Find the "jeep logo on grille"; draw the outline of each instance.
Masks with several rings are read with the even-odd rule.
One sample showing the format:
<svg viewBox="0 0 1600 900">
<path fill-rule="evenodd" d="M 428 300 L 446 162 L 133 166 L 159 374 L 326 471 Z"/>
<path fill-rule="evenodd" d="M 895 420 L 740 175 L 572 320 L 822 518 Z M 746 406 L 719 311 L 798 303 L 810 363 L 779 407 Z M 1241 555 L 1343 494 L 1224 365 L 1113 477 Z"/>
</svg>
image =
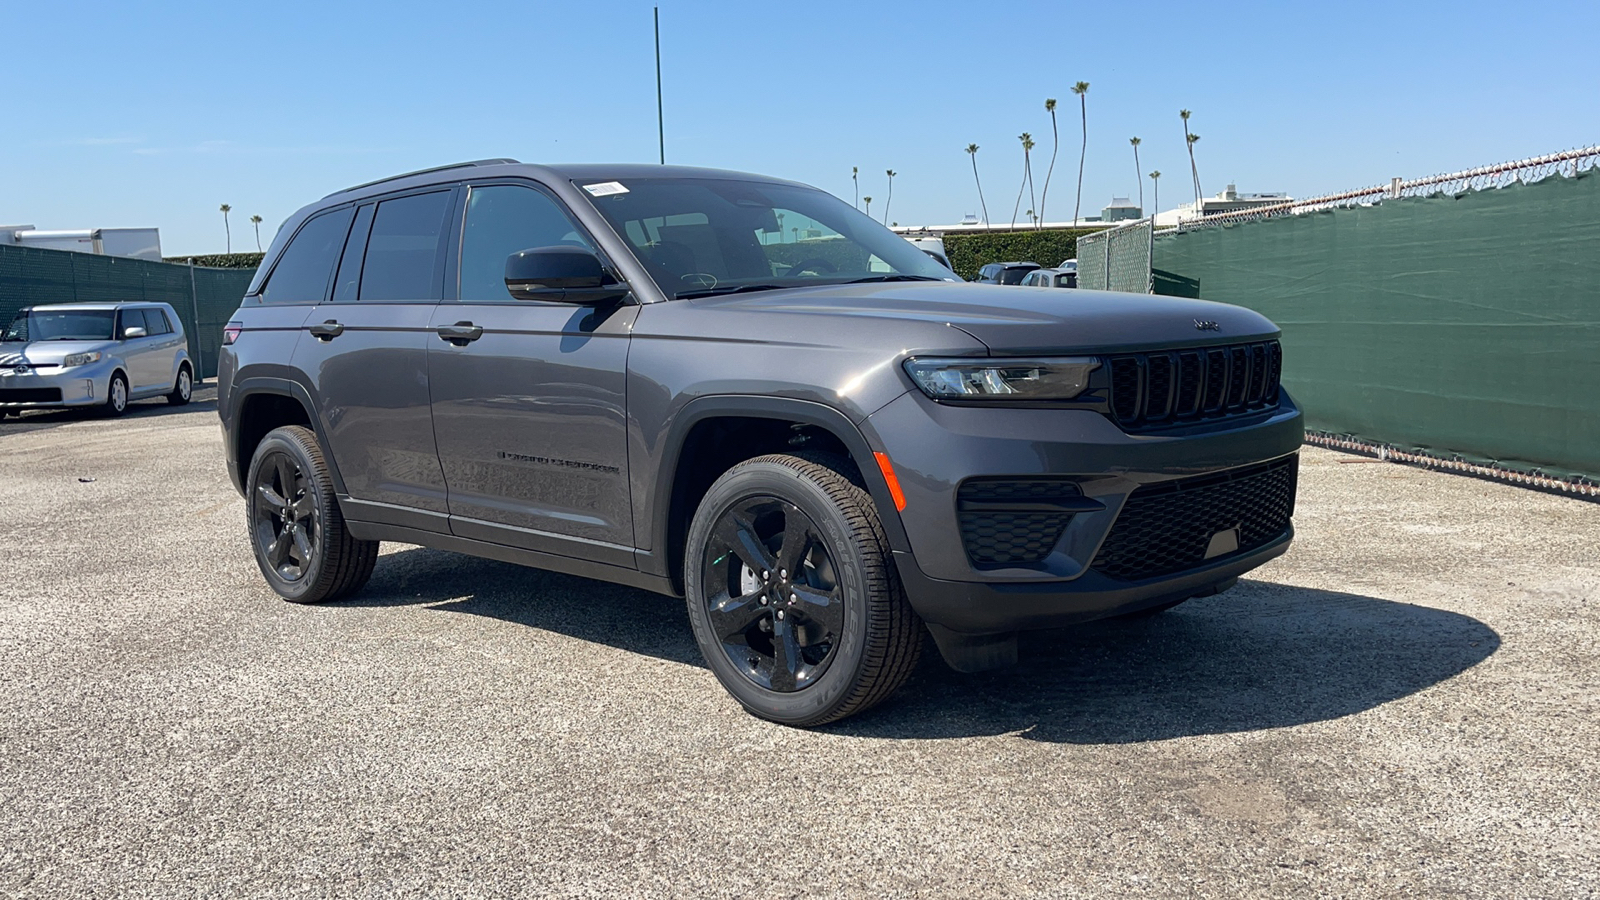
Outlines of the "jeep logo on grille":
<svg viewBox="0 0 1600 900">
<path fill-rule="evenodd" d="M 1220 331 L 1220 326 L 1218 322 L 1206 320 L 1194 320 L 1194 326 L 1197 330 L 1206 331 Z"/>
</svg>

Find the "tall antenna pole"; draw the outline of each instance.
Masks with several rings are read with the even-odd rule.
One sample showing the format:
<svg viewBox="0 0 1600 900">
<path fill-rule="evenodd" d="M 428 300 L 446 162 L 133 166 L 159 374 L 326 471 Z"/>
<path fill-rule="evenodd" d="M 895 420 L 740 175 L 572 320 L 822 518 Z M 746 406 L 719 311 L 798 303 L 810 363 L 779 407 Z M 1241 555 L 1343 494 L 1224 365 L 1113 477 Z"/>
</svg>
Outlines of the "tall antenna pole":
<svg viewBox="0 0 1600 900">
<path fill-rule="evenodd" d="M 661 74 L 659 23 L 659 7 L 654 7 L 656 67 L 658 102 L 658 135 L 660 143 L 660 163 L 664 165 L 664 133 Z"/>
</svg>

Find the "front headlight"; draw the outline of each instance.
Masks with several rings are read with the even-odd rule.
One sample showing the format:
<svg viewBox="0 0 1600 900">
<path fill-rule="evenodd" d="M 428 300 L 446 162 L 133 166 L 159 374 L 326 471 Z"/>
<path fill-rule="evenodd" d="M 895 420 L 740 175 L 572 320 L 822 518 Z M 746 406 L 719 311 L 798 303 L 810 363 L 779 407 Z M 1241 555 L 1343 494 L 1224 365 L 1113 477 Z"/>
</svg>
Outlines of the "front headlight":
<svg viewBox="0 0 1600 900">
<path fill-rule="evenodd" d="M 904 366 L 915 383 L 930 397 L 937 399 L 1028 401 L 1033 400 L 1069 400 L 1081 394 L 1088 386 L 1090 373 L 1101 365 L 1094 357 L 1063 357 L 1058 358 L 1008 359 L 908 359 Z"/>
<path fill-rule="evenodd" d="M 61 364 L 63 368 L 68 368 L 85 365 L 98 361 L 103 357 L 100 352 L 93 351 L 69 355 L 64 358 Z"/>
</svg>

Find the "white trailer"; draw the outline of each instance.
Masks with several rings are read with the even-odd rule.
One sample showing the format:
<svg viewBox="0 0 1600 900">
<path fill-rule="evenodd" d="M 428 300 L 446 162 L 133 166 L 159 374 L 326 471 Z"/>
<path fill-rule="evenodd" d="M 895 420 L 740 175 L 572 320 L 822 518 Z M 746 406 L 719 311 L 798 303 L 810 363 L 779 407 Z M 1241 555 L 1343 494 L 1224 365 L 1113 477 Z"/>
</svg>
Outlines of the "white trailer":
<svg viewBox="0 0 1600 900">
<path fill-rule="evenodd" d="M 10 243 L 42 248 L 145 259 L 159 262 L 162 258 L 158 228 L 110 228 L 48 231 L 26 228 L 10 230 Z"/>
</svg>

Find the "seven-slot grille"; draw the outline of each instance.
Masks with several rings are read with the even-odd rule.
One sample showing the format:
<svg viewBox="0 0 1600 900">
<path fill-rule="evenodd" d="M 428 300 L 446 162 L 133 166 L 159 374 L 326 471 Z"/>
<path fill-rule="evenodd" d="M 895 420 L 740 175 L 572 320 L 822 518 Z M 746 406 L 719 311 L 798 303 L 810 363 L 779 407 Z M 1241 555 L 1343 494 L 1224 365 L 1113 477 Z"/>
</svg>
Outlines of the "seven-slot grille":
<svg viewBox="0 0 1600 900">
<path fill-rule="evenodd" d="M 1289 528 L 1294 507 L 1297 475 L 1297 455 L 1269 463 L 1143 486 L 1130 495 L 1090 568 L 1117 580 L 1134 581 L 1176 573 L 1203 565 L 1215 534 L 1237 528 L 1237 550 L 1215 558 L 1251 551 L 1272 542 Z"/>
<path fill-rule="evenodd" d="M 1277 406 L 1282 362 L 1281 346 L 1276 340 L 1237 345 L 1116 355 L 1108 358 L 1111 382 L 1110 409 L 1119 426 L 1130 431 L 1153 430 L 1188 423 L 1225 419 Z"/>
</svg>

